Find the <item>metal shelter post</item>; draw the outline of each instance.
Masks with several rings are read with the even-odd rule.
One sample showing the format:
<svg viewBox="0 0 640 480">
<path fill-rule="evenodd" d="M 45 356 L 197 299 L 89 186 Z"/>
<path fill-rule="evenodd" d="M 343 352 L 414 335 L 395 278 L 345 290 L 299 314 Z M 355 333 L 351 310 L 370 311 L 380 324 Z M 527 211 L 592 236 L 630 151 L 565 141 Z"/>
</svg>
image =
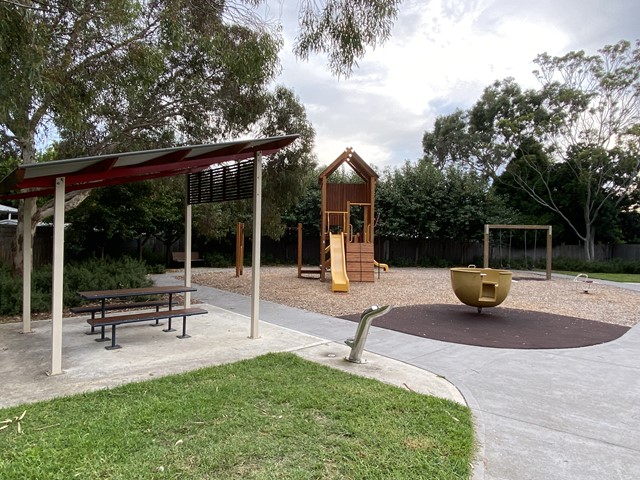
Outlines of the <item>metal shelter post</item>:
<svg viewBox="0 0 640 480">
<path fill-rule="evenodd" d="M 65 177 L 58 177 L 55 182 L 54 215 L 54 237 L 52 299 L 52 354 L 50 375 L 57 375 L 62 373 L 62 334 L 63 312 L 63 277 L 64 255 L 64 225 L 65 191 Z"/>
<path fill-rule="evenodd" d="M 31 294 L 32 262 L 33 258 L 32 245 L 32 233 L 31 224 L 35 207 L 35 198 L 28 198 L 24 200 L 23 209 L 23 221 L 22 223 L 23 233 L 23 322 L 22 333 L 31 333 Z"/>
<path fill-rule="evenodd" d="M 262 151 L 257 151 L 254 157 L 254 188 L 253 207 L 252 272 L 251 305 L 251 319 L 250 338 L 255 339 L 259 337 L 259 312 L 260 290 L 260 281 L 261 229 L 261 225 L 262 169 Z"/>
<path fill-rule="evenodd" d="M 192 268 L 191 264 L 192 252 L 192 205 L 190 205 L 188 201 L 185 201 L 185 243 L 184 248 L 185 252 L 184 271 L 185 269 L 184 278 L 185 286 L 190 288 L 192 281 Z M 184 304 L 185 308 L 189 308 L 191 305 L 191 292 L 186 292 L 184 298 Z"/>
</svg>

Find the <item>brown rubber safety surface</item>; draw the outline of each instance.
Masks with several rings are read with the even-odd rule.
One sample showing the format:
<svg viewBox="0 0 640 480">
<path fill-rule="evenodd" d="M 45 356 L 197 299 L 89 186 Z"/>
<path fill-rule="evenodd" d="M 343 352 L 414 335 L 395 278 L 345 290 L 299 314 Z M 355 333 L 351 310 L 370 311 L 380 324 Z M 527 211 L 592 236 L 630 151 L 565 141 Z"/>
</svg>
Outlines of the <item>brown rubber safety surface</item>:
<svg viewBox="0 0 640 480">
<path fill-rule="evenodd" d="M 479 314 L 476 308 L 464 305 L 434 304 L 393 307 L 389 313 L 374 320 L 371 325 L 413 335 L 447 342 L 487 347 L 521 349 L 549 349 L 572 348 L 599 344 L 608 342 L 618 338 L 628 331 L 629 327 L 566 316 L 526 310 L 522 310 L 499 307 L 485 308 Z M 356 314 L 340 317 L 353 321 L 359 321 L 360 316 Z"/>
</svg>

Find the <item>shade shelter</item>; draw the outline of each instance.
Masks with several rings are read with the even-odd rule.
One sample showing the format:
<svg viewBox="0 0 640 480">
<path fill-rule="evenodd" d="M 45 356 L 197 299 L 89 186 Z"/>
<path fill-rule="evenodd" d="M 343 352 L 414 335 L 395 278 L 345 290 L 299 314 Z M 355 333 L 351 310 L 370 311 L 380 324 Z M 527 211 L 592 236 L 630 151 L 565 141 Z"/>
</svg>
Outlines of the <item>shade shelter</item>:
<svg viewBox="0 0 640 480">
<path fill-rule="evenodd" d="M 50 375 L 62 374 L 63 269 L 64 261 L 64 219 L 65 195 L 70 192 L 184 174 L 194 174 L 207 170 L 212 166 L 228 162 L 253 159 L 253 279 L 251 301 L 251 338 L 258 337 L 260 258 L 262 157 L 273 154 L 292 143 L 299 135 L 287 135 L 276 137 L 236 141 L 223 143 L 180 147 L 78 158 L 19 166 L 0 182 L 0 199 L 24 199 L 24 225 L 30 225 L 35 205 L 35 199 L 40 196 L 54 196 L 54 225 L 52 311 L 52 350 Z M 23 283 L 23 332 L 31 332 L 31 269 L 32 263 L 31 228 L 24 228 L 23 243 L 24 260 Z M 185 214 L 185 258 L 191 258 L 191 204 L 186 201 Z M 188 260 L 185 264 L 185 286 L 191 286 L 191 266 Z M 185 299 L 186 307 L 191 301 L 188 293 Z"/>
</svg>

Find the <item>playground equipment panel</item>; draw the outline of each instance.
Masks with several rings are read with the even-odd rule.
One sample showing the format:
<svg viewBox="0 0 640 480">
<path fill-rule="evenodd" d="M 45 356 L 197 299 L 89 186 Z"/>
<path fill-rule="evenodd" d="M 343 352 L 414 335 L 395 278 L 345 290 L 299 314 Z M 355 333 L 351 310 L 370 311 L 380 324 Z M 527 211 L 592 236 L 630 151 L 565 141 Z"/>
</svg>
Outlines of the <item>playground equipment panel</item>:
<svg viewBox="0 0 640 480">
<path fill-rule="evenodd" d="M 320 269 L 303 268 L 301 260 L 302 242 L 301 225 L 298 226 L 298 276 L 305 274 L 318 274 L 323 282 L 327 271 L 331 271 L 333 291 L 348 291 L 350 281 L 361 282 L 375 282 L 374 266 L 388 270 L 388 265 L 376 263 L 374 256 L 374 208 L 375 188 L 378 177 L 374 170 L 351 148 L 347 148 L 339 157 L 320 174 L 318 179 L 322 192 L 321 210 Z M 351 183 L 329 182 L 329 177 L 343 164 L 349 165 L 360 179 L 360 183 Z M 341 245 L 341 249 L 336 245 L 339 241 Z"/>
</svg>

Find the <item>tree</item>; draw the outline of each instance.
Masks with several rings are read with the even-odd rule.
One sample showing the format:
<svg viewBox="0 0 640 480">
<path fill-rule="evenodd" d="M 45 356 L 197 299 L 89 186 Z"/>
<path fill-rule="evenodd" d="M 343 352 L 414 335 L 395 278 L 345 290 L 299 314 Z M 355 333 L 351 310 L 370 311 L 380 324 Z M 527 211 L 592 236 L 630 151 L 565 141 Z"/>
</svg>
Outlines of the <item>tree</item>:
<svg viewBox="0 0 640 480">
<path fill-rule="evenodd" d="M 139 238 L 141 243 L 145 235 L 151 231 L 152 214 L 151 210 L 156 204 L 150 201 L 140 202 L 140 198 L 147 198 L 154 192 L 150 182 L 137 182 L 129 184 L 107 187 L 93 191 L 84 202 L 70 212 L 66 219 L 70 225 L 65 231 L 66 241 L 66 249 L 76 255 L 89 255 L 98 253 L 99 258 L 104 258 L 108 245 L 117 240 L 135 238 Z"/>
<path fill-rule="evenodd" d="M 539 168 L 536 164 L 528 165 L 547 193 L 546 197 L 539 197 L 515 171 L 514 179 L 536 201 L 559 214 L 584 243 L 586 260 L 593 260 L 597 224 L 608 207 L 621 205 L 625 197 L 637 189 L 640 170 L 640 40 L 632 47 L 630 42 L 622 41 L 615 45 L 605 46 L 598 55 L 588 56 L 583 52 L 571 52 L 562 57 L 551 57 L 547 54 L 539 55 L 535 62 L 541 68 L 534 73 L 542 85 L 542 106 L 549 115 L 543 125 L 546 133 L 541 139 L 555 164 L 563 163 L 571 180 L 565 184 L 567 190 L 555 191 L 550 188 L 548 169 Z M 578 201 L 582 211 L 581 222 L 571 221 L 559 202 L 562 195 L 571 189 L 579 191 Z"/>
<path fill-rule="evenodd" d="M 467 242 L 482 237 L 484 223 L 504 222 L 513 212 L 503 203 L 502 199 L 491 192 L 489 182 L 473 172 L 466 172 L 459 168 L 451 167 L 444 169 L 438 169 L 430 159 L 426 158 L 414 164 L 407 161 L 401 168 L 385 171 L 376 191 L 376 209 L 381 215 L 381 225 L 387 236 L 394 238 L 434 238 Z"/>
<path fill-rule="evenodd" d="M 292 132 L 300 133 L 299 139 L 288 147 L 269 157 L 263 167 L 262 229 L 263 234 L 276 239 L 280 238 L 286 229 L 285 212 L 296 204 L 305 191 L 309 174 L 315 170 L 316 158 L 313 152 L 315 132 L 307 118 L 304 107 L 292 91 L 282 86 L 278 86 L 275 91 L 267 96 L 266 109 L 253 126 L 253 131 L 262 136 L 277 136 Z M 194 211 L 194 225 L 199 234 L 212 238 L 222 238 L 233 233 L 238 222 L 242 222 L 251 225 L 252 211 L 252 200 L 200 205 Z M 251 227 L 245 229 L 246 234 L 251 234 Z"/>
<path fill-rule="evenodd" d="M 0 80 L 4 87 L 0 94 L 0 139 L 18 146 L 22 164 L 36 161 L 36 137 L 48 127 L 61 138 L 58 148 L 60 154 L 97 154 L 142 147 L 186 143 L 194 139 L 205 141 L 245 128 L 265 92 L 266 86 L 276 73 L 278 41 L 267 34 L 224 23 L 219 5 L 186 1 L 162 2 L 137 2 L 121 0 L 112 2 L 30 2 L 23 4 L 3 2 L 0 6 Z M 21 271 L 22 207 L 18 219 L 14 270 Z M 51 214 L 50 203 L 39 208 L 33 218 L 32 229 L 43 218 Z M 86 192 L 77 192 L 67 198 L 68 207 L 74 207 L 86 197 Z"/>
<path fill-rule="evenodd" d="M 114 151 L 210 141 L 244 130 L 264 106 L 265 87 L 277 72 L 277 54 L 282 42 L 270 25 L 258 17 L 253 9 L 267 0 L 189 0 L 149 1 L 121 0 L 88 2 L 60 0 L 0 0 L 0 135 L 0 145 L 11 143 L 18 147 L 20 163 L 35 162 L 37 141 L 47 143 L 45 136 L 61 137 L 58 153 L 66 156 L 98 154 Z M 300 8 L 300 28 L 295 52 L 306 59 L 313 51 L 329 54 L 331 68 L 337 74 L 348 74 L 367 47 L 387 38 L 400 0 L 355 2 L 343 0 L 327 0 L 322 4 L 302 1 Z M 20 207 L 14 270 L 21 270 L 21 242 L 23 211 Z M 40 219 L 51 213 L 50 203 L 37 211 L 33 219 L 32 230 Z M 86 192 L 76 192 L 68 205 L 76 205 L 85 198 Z"/>
<path fill-rule="evenodd" d="M 87 201 L 70 213 L 69 219 L 73 224 L 70 232 L 85 240 L 94 238 L 97 233 L 100 238 L 91 242 L 95 246 L 106 240 L 117 239 L 126 240 L 136 238 L 141 242 L 153 235 L 164 243 L 168 259 L 169 247 L 183 235 L 185 189 L 184 178 L 168 178 L 134 184 L 129 184 L 92 191 Z M 265 96 L 266 109 L 250 128 L 260 136 L 277 136 L 293 131 L 300 133 L 298 141 L 274 155 L 269 156 L 263 167 L 263 233 L 274 238 L 280 238 L 286 227 L 283 217 L 285 211 L 294 205 L 307 187 L 309 173 L 314 171 L 315 157 L 312 151 L 315 133 L 307 119 L 305 109 L 290 89 L 280 86 Z M 197 205 L 194 209 L 194 230 L 197 235 L 216 239 L 225 237 L 233 233 L 237 222 L 250 222 L 252 215 L 252 200 Z"/>
<path fill-rule="evenodd" d="M 442 182 L 443 174 L 428 162 L 422 162 L 414 163 L 406 162 L 402 167 L 391 169 L 386 169 L 376 188 L 376 210 L 380 215 L 380 228 L 391 238 L 409 239 L 424 238 L 436 238 L 439 232 L 438 223 L 438 210 L 441 204 Z"/>
<path fill-rule="evenodd" d="M 329 67 L 334 74 L 348 76 L 357 62 L 366 52 L 367 47 L 374 47 L 389 37 L 401 0 L 327 0 L 323 2 L 304 0 L 300 2 L 299 21 L 300 30 L 295 41 L 294 52 L 299 58 L 307 59 L 311 53 L 324 53 L 328 55 Z"/>
<path fill-rule="evenodd" d="M 136 238 L 141 242 L 153 235 L 165 244 L 168 259 L 169 247 L 183 235 L 185 186 L 183 177 L 153 180 L 153 184 L 145 182 L 139 187 L 127 184 L 116 187 L 92 191 L 89 197 L 91 201 L 72 212 L 69 217 L 73 223 L 72 232 L 81 231 L 84 239 L 88 239 L 97 232 L 108 239 L 117 238 L 126 240 Z M 295 203 L 305 187 L 305 178 L 315 165 L 315 157 L 312 152 L 315 133 L 307 119 L 304 108 L 292 92 L 284 87 L 277 87 L 274 92 L 266 94 L 264 98 L 265 109 L 249 128 L 259 136 L 278 136 L 292 131 L 300 133 L 300 137 L 295 143 L 278 153 L 268 157 L 263 166 L 263 230 L 265 234 L 278 239 L 285 228 L 282 218 L 283 211 Z M 194 234 L 214 239 L 223 238 L 232 233 L 237 222 L 250 222 L 252 215 L 252 200 L 241 200 L 231 202 L 197 205 L 194 209 Z"/>
<path fill-rule="evenodd" d="M 622 205 L 626 196 L 636 190 L 640 164 L 639 146 L 640 132 L 640 40 L 632 47 L 631 42 L 622 41 L 615 45 L 606 46 L 595 55 L 589 57 L 583 52 L 571 52 L 561 57 L 552 57 L 546 54 L 539 55 L 536 60 L 539 69 L 534 73 L 542 85 L 539 90 L 523 91 L 509 79 L 487 87 L 482 97 L 470 111 L 459 115 L 460 120 L 454 130 L 456 140 L 447 139 L 437 130 L 426 133 L 423 143 L 427 154 L 436 153 L 441 162 L 461 162 L 469 168 L 477 168 L 490 178 L 495 179 L 504 172 L 533 200 L 558 215 L 585 245 L 585 258 L 593 259 L 597 225 L 606 209 Z M 541 163 L 539 156 L 528 154 L 523 146 L 538 142 L 551 161 Z M 464 146 L 466 157 L 447 145 L 459 141 Z M 582 214 L 576 219 L 568 210 L 575 207 L 577 201 Z M 558 186 L 553 183 L 560 173 L 566 182 Z M 453 124 L 453 119 L 445 119 L 441 123 Z M 574 194 L 572 203 L 563 201 Z M 506 168 L 514 158 L 516 163 Z"/>
<path fill-rule="evenodd" d="M 298 200 L 295 205 L 288 209 L 283 217 L 288 227 L 292 228 L 296 228 L 298 223 L 302 224 L 305 237 L 320 237 L 321 223 L 320 225 L 321 211 L 321 200 L 322 194 L 318 179 L 319 174 L 325 168 L 316 168 L 313 172 L 311 170 L 304 181 L 303 193 Z"/>
<path fill-rule="evenodd" d="M 170 246 L 182 237 L 184 230 L 184 182 L 182 178 L 173 177 L 150 181 L 138 182 L 102 188 L 94 190 L 83 203 L 69 213 L 68 218 L 69 222 L 67 248 L 77 255 L 91 255 L 97 252 L 101 257 L 114 252 L 108 248 L 111 244 L 134 239 L 138 241 L 138 257 L 142 260 L 142 247 L 152 237 L 159 239 L 165 246 L 165 260 L 168 261 Z"/>
<path fill-rule="evenodd" d="M 443 169 L 449 166 L 455 166 L 477 171 L 483 171 L 482 164 L 477 156 L 478 146 L 478 140 L 472 131 L 467 112 L 458 109 L 452 114 L 437 117 L 434 123 L 433 131 L 428 131 L 424 133 L 422 141 L 424 155 L 429 157 L 437 168 Z"/>
<path fill-rule="evenodd" d="M 539 134 L 540 126 L 547 114 L 541 107 L 542 99 L 540 93 L 533 90 L 523 91 L 513 78 L 508 78 L 501 81 L 496 81 L 485 89 L 480 99 L 467 111 L 458 110 L 452 114 L 436 118 L 433 132 L 427 131 L 423 137 L 423 152 L 432 159 L 439 168 L 454 166 L 477 172 L 487 179 L 495 180 L 508 163 L 519 150 L 521 143 Z"/>
<path fill-rule="evenodd" d="M 466 247 L 473 241 L 482 239 L 485 223 L 509 223 L 514 217 L 515 211 L 504 199 L 492 189 L 488 180 L 483 178 L 475 172 L 467 172 L 458 168 L 450 167 L 444 171 L 441 196 L 443 200 L 438 212 L 439 236 L 442 239 L 461 241 Z"/>
<path fill-rule="evenodd" d="M 573 244 L 579 241 L 572 231 L 567 232 L 564 220 L 556 213 L 537 202 L 533 201 L 529 193 L 521 188 L 514 178 L 513 169 L 526 169 L 526 163 L 532 163 L 542 162 L 541 168 L 547 168 L 550 174 L 554 174 L 552 190 L 563 189 L 566 178 L 562 178 L 551 171 L 551 160 L 540 143 L 531 139 L 522 144 L 505 170 L 492 184 L 492 188 L 495 193 L 508 199 L 508 204 L 519 214 L 509 223 L 539 225 L 553 225 L 553 235 L 555 243 L 564 243 Z M 579 209 L 577 204 L 567 196 L 563 201 L 563 207 L 572 205 L 570 217 L 574 219 L 577 218 L 575 214 Z M 530 187 L 537 191 L 540 195 L 544 195 L 543 190 L 535 178 L 529 175 L 531 182 Z M 527 162 L 522 161 L 523 156 L 527 156 Z M 527 175 L 523 171 L 522 175 Z"/>
</svg>

